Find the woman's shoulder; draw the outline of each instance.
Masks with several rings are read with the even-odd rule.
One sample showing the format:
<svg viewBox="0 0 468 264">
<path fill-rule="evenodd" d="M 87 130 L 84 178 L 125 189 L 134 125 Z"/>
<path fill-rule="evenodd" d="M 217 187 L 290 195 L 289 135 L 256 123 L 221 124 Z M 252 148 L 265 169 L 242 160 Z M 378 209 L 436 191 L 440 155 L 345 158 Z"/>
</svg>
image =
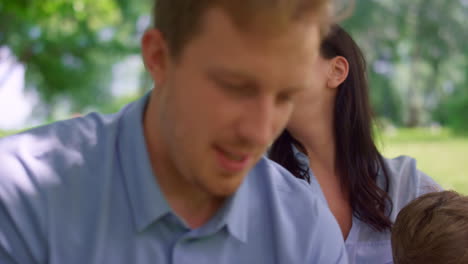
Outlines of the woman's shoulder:
<svg viewBox="0 0 468 264">
<path fill-rule="evenodd" d="M 407 156 L 401 156 L 391 159 L 385 159 L 385 163 L 389 174 L 389 191 L 388 193 L 393 203 L 392 218 L 408 203 L 414 199 L 426 193 L 440 190 L 441 188 L 430 176 L 418 169 L 417 162 L 414 158 Z M 382 172 L 379 176 L 382 177 Z"/>
<path fill-rule="evenodd" d="M 400 156 L 390 159 L 386 158 L 385 161 L 389 174 L 390 180 L 390 189 L 400 190 L 412 192 L 416 192 L 417 197 L 418 196 L 428 192 L 436 191 L 440 190 L 440 187 L 432 178 L 422 171 L 418 169 L 416 159 L 408 156 Z"/>
</svg>

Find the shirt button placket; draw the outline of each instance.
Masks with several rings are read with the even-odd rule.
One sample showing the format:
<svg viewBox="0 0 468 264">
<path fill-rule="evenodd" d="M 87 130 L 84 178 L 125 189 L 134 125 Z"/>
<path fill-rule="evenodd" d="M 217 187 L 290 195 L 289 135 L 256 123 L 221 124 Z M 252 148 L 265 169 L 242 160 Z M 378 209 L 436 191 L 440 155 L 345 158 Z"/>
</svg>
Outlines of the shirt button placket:
<svg viewBox="0 0 468 264">
<path fill-rule="evenodd" d="M 174 246 L 172 254 L 172 264 L 190 264 L 195 263 L 195 260 L 194 260 L 189 247 L 192 243 L 196 242 L 197 238 L 189 238 L 186 237 L 179 239 Z"/>
</svg>

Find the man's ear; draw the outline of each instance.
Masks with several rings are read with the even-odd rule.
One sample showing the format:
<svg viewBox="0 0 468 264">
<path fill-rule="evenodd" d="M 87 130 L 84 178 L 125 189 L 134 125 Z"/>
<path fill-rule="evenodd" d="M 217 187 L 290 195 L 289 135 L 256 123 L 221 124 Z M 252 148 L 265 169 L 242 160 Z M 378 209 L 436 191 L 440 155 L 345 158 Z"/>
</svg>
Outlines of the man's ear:
<svg viewBox="0 0 468 264">
<path fill-rule="evenodd" d="M 156 86 L 162 84 L 166 81 L 169 64 L 169 52 L 166 41 L 160 31 L 156 29 L 150 29 L 145 32 L 141 40 L 142 54 L 144 62 L 146 68 L 150 74 Z"/>
<path fill-rule="evenodd" d="M 342 56 L 337 56 L 331 60 L 330 65 L 331 68 L 329 73 L 327 85 L 330 88 L 336 88 L 345 81 L 348 76 L 349 70 L 349 64 L 347 60 Z"/>
</svg>

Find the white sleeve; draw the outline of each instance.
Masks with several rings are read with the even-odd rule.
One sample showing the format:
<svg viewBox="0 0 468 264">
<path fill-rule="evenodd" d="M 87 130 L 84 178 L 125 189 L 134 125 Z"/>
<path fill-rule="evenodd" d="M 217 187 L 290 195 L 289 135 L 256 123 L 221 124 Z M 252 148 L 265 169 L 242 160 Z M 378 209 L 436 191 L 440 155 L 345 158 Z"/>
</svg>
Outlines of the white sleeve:
<svg viewBox="0 0 468 264">
<path fill-rule="evenodd" d="M 390 217 L 392 221 L 394 221 L 399 211 L 410 202 L 416 198 L 426 193 L 438 191 L 443 189 L 431 178 L 423 172 L 417 169 L 416 160 L 407 156 L 400 156 L 393 159 L 387 159 L 386 162 L 390 176 L 389 194 L 392 200 L 393 205 L 393 209 Z"/>
</svg>

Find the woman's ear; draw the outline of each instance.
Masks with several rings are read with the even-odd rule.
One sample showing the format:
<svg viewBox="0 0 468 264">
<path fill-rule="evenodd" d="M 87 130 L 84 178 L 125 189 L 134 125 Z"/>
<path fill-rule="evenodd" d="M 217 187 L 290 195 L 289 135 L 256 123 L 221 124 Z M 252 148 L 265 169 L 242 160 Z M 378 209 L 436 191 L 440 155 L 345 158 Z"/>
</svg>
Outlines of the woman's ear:
<svg viewBox="0 0 468 264">
<path fill-rule="evenodd" d="M 345 81 L 348 76 L 349 70 L 349 64 L 347 60 L 342 56 L 338 56 L 332 59 L 331 58 L 330 64 L 331 68 L 329 73 L 327 85 L 330 88 L 336 88 Z"/>
<path fill-rule="evenodd" d="M 144 33 L 141 42 L 143 60 L 146 68 L 150 74 L 156 86 L 157 86 L 165 82 L 166 77 L 169 64 L 169 54 L 167 47 L 166 42 L 162 35 L 160 31 L 156 29 L 150 29 Z"/>
</svg>

